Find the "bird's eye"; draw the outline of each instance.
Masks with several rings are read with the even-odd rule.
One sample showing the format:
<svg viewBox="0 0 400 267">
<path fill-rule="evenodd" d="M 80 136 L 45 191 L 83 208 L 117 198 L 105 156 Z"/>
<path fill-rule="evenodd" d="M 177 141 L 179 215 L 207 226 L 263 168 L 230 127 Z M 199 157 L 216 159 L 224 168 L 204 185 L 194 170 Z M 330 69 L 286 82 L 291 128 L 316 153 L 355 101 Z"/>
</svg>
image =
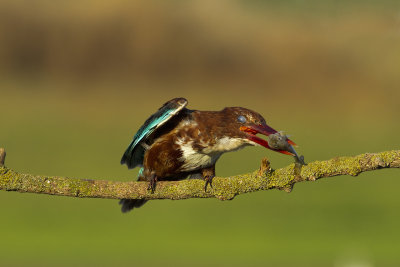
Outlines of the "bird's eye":
<svg viewBox="0 0 400 267">
<path fill-rule="evenodd" d="M 241 116 L 238 116 L 237 120 L 239 121 L 237 122 L 244 123 L 247 121 L 245 117 L 243 115 L 239 115 Z"/>
</svg>

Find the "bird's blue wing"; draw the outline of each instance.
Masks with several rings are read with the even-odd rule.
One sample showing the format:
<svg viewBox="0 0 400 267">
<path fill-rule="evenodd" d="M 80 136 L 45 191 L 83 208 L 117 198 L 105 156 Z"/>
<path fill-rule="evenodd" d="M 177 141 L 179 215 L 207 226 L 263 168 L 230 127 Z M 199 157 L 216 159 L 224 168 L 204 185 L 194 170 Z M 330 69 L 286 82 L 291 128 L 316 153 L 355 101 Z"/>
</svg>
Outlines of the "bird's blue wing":
<svg viewBox="0 0 400 267">
<path fill-rule="evenodd" d="M 165 124 L 169 119 L 175 115 L 187 105 L 187 100 L 184 98 L 176 98 L 171 100 L 166 103 L 155 113 L 149 117 L 137 132 L 134 137 L 132 141 L 125 152 L 121 160 L 121 164 L 127 164 L 128 168 L 134 168 L 137 166 L 142 165 L 145 151 L 145 145 L 140 144 L 145 141 L 156 129 Z"/>
</svg>

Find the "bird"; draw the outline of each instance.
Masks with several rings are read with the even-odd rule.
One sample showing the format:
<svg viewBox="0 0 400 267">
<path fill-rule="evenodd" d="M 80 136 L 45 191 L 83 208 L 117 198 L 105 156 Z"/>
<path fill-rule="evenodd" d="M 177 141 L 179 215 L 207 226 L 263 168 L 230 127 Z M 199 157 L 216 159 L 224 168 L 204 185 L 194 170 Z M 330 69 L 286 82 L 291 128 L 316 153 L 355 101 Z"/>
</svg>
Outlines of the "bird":
<svg viewBox="0 0 400 267">
<path fill-rule="evenodd" d="M 188 177 L 195 178 L 199 177 L 205 180 L 204 190 L 207 191 L 207 186 L 212 187 L 212 180 L 215 176 L 215 166 L 217 161 L 224 153 L 238 150 L 247 146 L 262 146 L 271 150 L 299 158 L 293 147 L 297 145 L 286 136 L 270 127 L 259 113 L 243 107 L 227 107 L 219 111 L 205 111 L 193 110 L 186 108 L 188 102 L 185 98 L 179 97 L 168 101 L 152 115 L 144 123 L 136 133 L 121 159 L 121 164 L 126 164 L 129 170 L 140 166 L 138 181 L 149 181 L 148 190 L 155 191 L 157 181 L 181 180 Z M 135 208 L 141 207 L 148 200 L 140 199 L 123 199 L 119 202 L 121 206 L 121 211 L 125 213 Z M 271 138 L 270 142 L 255 135 L 261 134 Z"/>
</svg>

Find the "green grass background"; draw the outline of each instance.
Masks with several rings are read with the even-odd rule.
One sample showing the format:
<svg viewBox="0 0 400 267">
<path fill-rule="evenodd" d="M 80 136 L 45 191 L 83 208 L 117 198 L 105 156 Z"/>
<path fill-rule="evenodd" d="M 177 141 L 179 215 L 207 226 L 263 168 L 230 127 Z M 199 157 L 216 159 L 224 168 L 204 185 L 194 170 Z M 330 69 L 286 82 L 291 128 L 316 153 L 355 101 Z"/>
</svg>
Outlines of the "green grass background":
<svg viewBox="0 0 400 267">
<path fill-rule="evenodd" d="M 91 23 L 73 26 L 72 40 L 87 40 L 93 49 L 86 50 L 58 42 L 42 43 L 46 51 L 57 51 L 41 58 L 19 58 L 24 51 L 35 56 L 33 44 L 41 38 L 38 34 L 25 41 L 23 34 L 15 33 L 16 39 L 6 38 L 7 27 L 0 28 L 2 62 L 0 76 L 0 146 L 7 150 L 6 165 L 16 171 L 37 174 L 124 181 L 135 179 L 138 170 L 129 171 L 118 163 L 131 138 L 147 117 L 166 101 L 180 95 L 189 99 L 189 108 L 204 110 L 219 110 L 226 106 L 243 106 L 260 112 L 272 127 L 287 132 L 299 146 L 298 150 L 308 161 L 323 160 L 338 156 L 350 156 L 362 153 L 399 149 L 400 45 L 400 28 L 398 3 L 389 1 L 348 2 L 317 4 L 319 14 L 310 9 L 315 3 L 292 1 L 279 5 L 272 1 L 253 1 L 247 5 L 223 2 L 214 11 L 212 2 L 190 1 L 198 5 L 182 18 L 171 11 L 182 4 L 177 0 L 170 10 L 156 1 L 140 5 L 135 14 L 144 13 L 142 20 L 153 24 L 139 24 L 143 31 L 153 33 L 138 49 L 149 53 L 138 59 L 152 67 L 169 61 L 163 55 L 183 55 L 178 64 L 166 64 L 172 67 L 166 76 L 150 67 L 135 68 L 135 56 L 130 66 L 110 65 L 102 53 L 96 54 L 95 70 L 86 66 L 85 51 L 96 51 L 98 42 L 90 42 L 94 29 L 104 29 L 98 25 L 111 4 L 98 5 L 90 1 L 64 6 L 62 16 L 53 16 L 51 2 L 39 1 L 31 21 L 21 23 L 20 30 L 34 21 L 34 29 L 41 29 L 53 39 L 61 22 L 74 24 L 72 18 Z M 291 194 L 276 190 L 246 194 L 224 202 L 214 199 L 193 199 L 181 201 L 152 201 L 128 214 L 122 214 L 115 200 L 69 198 L 0 191 L 0 266 L 352 266 L 398 266 L 400 262 L 400 199 L 398 191 L 400 183 L 398 170 L 380 170 L 355 177 L 344 176 L 297 184 Z M 275 169 L 293 162 L 291 158 L 255 146 L 222 156 L 217 165 L 217 176 L 227 176 L 252 171 L 258 168 L 262 157 L 267 156 Z M 188 25 L 197 24 L 199 36 L 203 30 L 213 32 L 211 40 L 187 37 L 162 43 L 165 23 L 176 16 Z M 221 66 L 186 57 L 201 54 L 207 59 L 211 52 L 204 44 L 214 47 L 232 49 L 231 63 Z M 23 1 L 5 5 L 17 15 L 24 14 Z M 249 31 L 255 39 L 250 42 L 243 41 Z M 118 13 L 127 2 L 117 1 Z M 127 69 L 126 73 L 113 74 L 114 67 L 118 70 Z M 107 46 L 99 50 L 105 52 L 115 51 Z M 33 46 L 16 47 L 22 41 Z M 226 71 L 226 66 L 237 66 Z M 173 22 L 166 28 L 175 27 Z"/>
</svg>

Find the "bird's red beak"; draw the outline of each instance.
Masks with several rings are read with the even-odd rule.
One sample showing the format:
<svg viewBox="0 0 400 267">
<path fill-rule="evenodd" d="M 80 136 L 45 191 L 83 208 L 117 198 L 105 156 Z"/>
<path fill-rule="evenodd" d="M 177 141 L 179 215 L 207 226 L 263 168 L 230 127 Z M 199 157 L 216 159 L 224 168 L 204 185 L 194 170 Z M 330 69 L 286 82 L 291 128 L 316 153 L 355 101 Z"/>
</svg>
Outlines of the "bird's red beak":
<svg viewBox="0 0 400 267">
<path fill-rule="evenodd" d="M 277 133 L 278 132 L 274 129 L 265 124 L 261 124 L 259 125 L 251 124 L 253 125 L 242 126 L 241 125 L 240 130 L 246 132 L 248 136 L 248 139 L 262 146 L 275 151 L 288 155 L 296 156 L 295 152 L 293 148 L 291 148 L 292 151 L 283 150 L 279 150 L 271 148 L 268 142 L 268 141 L 265 140 L 256 136 L 256 134 L 262 134 L 266 136 Z M 291 144 L 287 147 L 292 147 L 290 145 L 297 146 L 292 140 L 288 139 L 287 138 L 286 143 Z"/>
</svg>

